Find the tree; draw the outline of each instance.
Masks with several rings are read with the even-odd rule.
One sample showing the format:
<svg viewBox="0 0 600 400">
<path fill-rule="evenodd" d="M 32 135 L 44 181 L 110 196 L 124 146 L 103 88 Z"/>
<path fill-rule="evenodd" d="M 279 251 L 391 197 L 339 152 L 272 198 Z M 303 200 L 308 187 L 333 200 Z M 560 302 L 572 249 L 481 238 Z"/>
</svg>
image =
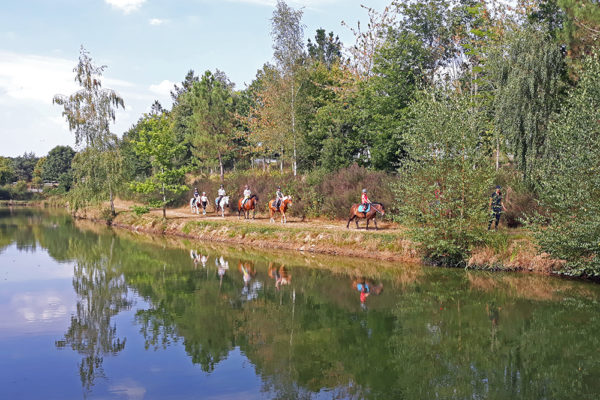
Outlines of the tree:
<svg viewBox="0 0 600 400">
<path fill-rule="evenodd" d="M 541 224 L 537 226 L 536 234 L 542 249 L 558 259 L 567 260 L 564 269 L 558 272 L 568 275 L 595 277 L 600 276 L 600 205 L 600 113 L 600 55 L 593 55 L 582 61 L 583 70 L 577 86 L 570 94 L 563 111 L 548 129 L 548 145 L 545 150 L 541 172 L 537 178 L 542 205 L 548 210 L 549 225 Z M 539 222 L 546 222 L 548 216 L 542 216 Z"/>
<path fill-rule="evenodd" d="M 55 146 L 48 154 L 45 162 L 43 166 L 43 171 L 41 175 L 42 179 L 46 181 L 58 181 L 60 176 L 66 173 L 70 173 L 72 160 L 75 155 L 75 151 L 69 146 Z"/>
<path fill-rule="evenodd" d="M 308 53 L 312 60 L 324 63 L 329 68 L 340 61 L 342 57 L 342 50 L 343 46 L 338 36 L 333 37 L 335 33 L 331 32 L 327 35 L 325 29 L 319 28 L 316 32 L 314 44 L 309 38 L 307 46 Z"/>
<path fill-rule="evenodd" d="M 4 185 L 12 182 L 14 175 L 13 163 L 10 158 L 0 156 L 0 185 Z"/>
<path fill-rule="evenodd" d="M 298 69 L 304 57 L 303 34 L 303 26 L 301 22 L 303 12 L 300 10 L 297 11 L 288 6 L 284 1 L 278 0 L 271 21 L 272 26 L 271 33 L 273 41 L 274 58 L 281 71 L 286 86 L 290 92 L 289 105 L 290 131 L 292 143 L 293 159 L 292 166 L 294 177 L 297 173 L 297 148 L 296 125 L 296 99 L 298 90 L 297 83 L 297 75 Z"/>
<path fill-rule="evenodd" d="M 449 92 L 426 92 L 421 94 L 416 102 L 409 109 L 411 123 L 405 136 L 409 158 L 403 163 L 398 193 L 400 218 L 409 227 L 414 240 L 419 244 L 426 257 L 435 262 L 450 265 L 463 265 L 472 247 L 483 242 L 487 205 L 493 170 L 488 161 L 488 153 L 482 149 L 480 136 L 484 120 L 475 103 L 470 102 L 468 97 Z"/>
<path fill-rule="evenodd" d="M 290 104 L 288 100 L 290 92 L 285 84 L 289 82 L 282 79 L 280 71 L 267 63 L 258 73 L 253 85 L 253 94 L 254 100 L 250 110 L 248 123 L 250 131 L 249 139 L 257 153 L 265 159 L 270 158 L 278 154 L 280 163 L 280 168 L 282 172 L 285 158 L 288 148 Z"/>
<path fill-rule="evenodd" d="M 98 199 L 108 197 L 110 202 L 111 212 L 115 216 L 114 203 L 114 193 L 116 180 L 89 182 L 96 176 L 109 176 L 115 179 L 120 176 L 121 161 L 118 152 L 114 135 L 110 132 L 110 123 L 115 121 L 117 108 L 124 107 L 124 101 L 114 90 L 102 88 L 101 78 L 106 66 L 95 66 L 89 54 L 82 46 L 80 52 L 78 65 L 74 68 L 75 78 L 81 89 L 69 96 L 57 95 L 53 98 L 53 103 L 63 106 L 63 114 L 69 125 L 69 129 L 75 134 L 76 144 L 90 150 L 87 154 L 99 154 L 105 151 L 109 153 L 98 166 L 106 169 L 104 173 L 98 174 L 94 172 L 85 176 L 81 175 L 83 171 L 91 171 L 82 161 L 86 160 L 86 156 L 80 157 L 77 167 L 82 169 L 75 174 L 81 177 L 78 183 L 86 182 L 86 185 L 93 185 L 97 189 L 93 198 Z M 85 201 L 86 196 L 79 196 L 79 201 Z"/>
<path fill-rule="evenodd" d="M 33 173 L 38 159 L 33 152 L 27 153 L 26 151 L 22 156 L 18 156 L 13 159 L 13 165 L 14 173 L 17 179 L 21 181 L 30 182 L 33 177 Z"/>
<path fill-rule="evenodd" d="M 495 63 L 499 68 L 495 71 L 496 89 L 494 104 L 495 110 L 495 124 L 500 136 L 507 139 L 509 150 L 515 157 L 515 161 L 525 180 L 529 179 L 544 151 L 547 127 L 551 116 L 558 109 L 564 86 L 564 59 L 557 44 L 552 41 L 545 30 L 533 25 L 515 31 L 509 36 L 504 51 L 498 54 L 503 59 Z"/>
<path fill-rule="evenodd" d="M 218 161 L 221 182 L 224 182 L 224 173 L 223 162 L 225 154 L 229 149 L 233 136 L 234 119 L 232 86 L 224 74 L 213 74 L 207 70 L 199 82 L 194 83 L 185 100 L 193 112 L 186 122 L 187 130 L 187 138 L 192 146 L 194 156 L 202 160 L 214 160 Z"/>
<path fill-rule="evenodd" d="M 150 205 L 162 207 L 163 212 L 163 218 L 166 218 L 166 205 L 173 200 L 172 196 L 183 192 L 189 189 L 183 183 L 186 168 L 177 166 L 177 160 L 180 154 L 186 150 L 182 143 L 177 143 L 176 139 L 167 116 L 163 115 L 146 115 L 139 130 L 139 140 L 135 142 L 135 151 L 139 156 L 149 160 L 152 167 L 152 175 L 143 181 L 130 183 L 130 187 L 137 192 L 155 196 Z"/>
</svg>

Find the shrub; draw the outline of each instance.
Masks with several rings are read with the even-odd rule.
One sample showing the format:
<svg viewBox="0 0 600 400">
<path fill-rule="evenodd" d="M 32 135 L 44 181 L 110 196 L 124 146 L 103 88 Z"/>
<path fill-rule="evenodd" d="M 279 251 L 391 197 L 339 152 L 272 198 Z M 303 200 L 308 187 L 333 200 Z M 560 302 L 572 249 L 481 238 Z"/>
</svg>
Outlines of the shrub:
<svg viewBox="0 0 600 400">
<path fill-rule="evenodd" d="M 150 208 L 146 206 L 142 206 L 134 205 L 130 207 L 133 212 L 138 216 L 140 216 L 149 212 L 150 210 Z"/>
</svg>

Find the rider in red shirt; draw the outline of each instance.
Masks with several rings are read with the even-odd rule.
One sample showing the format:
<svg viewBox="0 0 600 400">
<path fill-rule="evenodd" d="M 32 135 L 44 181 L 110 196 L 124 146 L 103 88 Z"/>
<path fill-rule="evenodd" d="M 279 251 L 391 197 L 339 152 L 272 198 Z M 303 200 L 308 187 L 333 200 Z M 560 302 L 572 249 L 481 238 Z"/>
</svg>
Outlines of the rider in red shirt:
<svg viewBox="0 0 600 400">
<path fill-rule="evenodd" d="M 363 210 L 367 210 L 368 204 L 372 203 L 371 202 L 368 198 L 367 193 L 367 189 L 363 189 L 362 192 L 361 198 L 361 202 L 363 207 Z"/>
</svg>

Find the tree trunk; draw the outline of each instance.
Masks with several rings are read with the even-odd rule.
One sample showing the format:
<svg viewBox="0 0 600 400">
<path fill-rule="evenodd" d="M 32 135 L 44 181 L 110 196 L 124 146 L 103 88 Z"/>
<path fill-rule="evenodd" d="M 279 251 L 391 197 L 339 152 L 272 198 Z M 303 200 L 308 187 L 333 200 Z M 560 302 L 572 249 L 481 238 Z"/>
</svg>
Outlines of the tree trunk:
<svg viewBox="0 0 600 400">
<path fill-rule="evenodd" d="M 294 90 L 295 82 L 295 78 L 292 73 L 292 82 L 291 89 L 292 93 L 291 102 L 291 113 L 292 127 L 293 149 L 293 163 L 292 167 L 293 171 L 293 175 L 296 176 L 297 172 L 297 163 L 296 142 L 295 119 L 295 94 Z"/>
<path fill-rule="evenodd" d="M 112 188 L 109 188 L 109 195 L 110 203 L 111 213 L 113 217 L 116 216 L 116 213 L 114 205 L 114 200 L 113 195 Z"/>
<path fill-rule="evenodd" d="M 224 171 L 223 166 L 221 153 L 219 151 L 218 155 L 220 171 L 220 179 L 221 183 L 224 183 Z"/>
</svg>

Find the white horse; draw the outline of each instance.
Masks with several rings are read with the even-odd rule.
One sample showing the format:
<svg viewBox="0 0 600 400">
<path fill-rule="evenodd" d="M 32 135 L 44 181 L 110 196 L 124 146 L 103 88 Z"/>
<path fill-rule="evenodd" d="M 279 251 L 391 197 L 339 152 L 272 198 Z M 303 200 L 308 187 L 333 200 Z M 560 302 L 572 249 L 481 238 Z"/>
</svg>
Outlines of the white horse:
<svg viewBox="0 0 600 400">
<path fill-rule="evenodd" d="M 198 202 L 195 196 L 190 199 L 190 205 L 191 213 L 199 214 L 199 211 Z"/>
<path fill-rule="evenodd" d="M 219 208 L 221 212 L 221 216 L 224 217 L 224 212 L 225 206 L 229 206 L 229 196 L 223 196 L 219 203 L 217 203 L 218 198 L 215 199 L 216 211 L 218 215 L 219 210 Z"/>
</svg>

